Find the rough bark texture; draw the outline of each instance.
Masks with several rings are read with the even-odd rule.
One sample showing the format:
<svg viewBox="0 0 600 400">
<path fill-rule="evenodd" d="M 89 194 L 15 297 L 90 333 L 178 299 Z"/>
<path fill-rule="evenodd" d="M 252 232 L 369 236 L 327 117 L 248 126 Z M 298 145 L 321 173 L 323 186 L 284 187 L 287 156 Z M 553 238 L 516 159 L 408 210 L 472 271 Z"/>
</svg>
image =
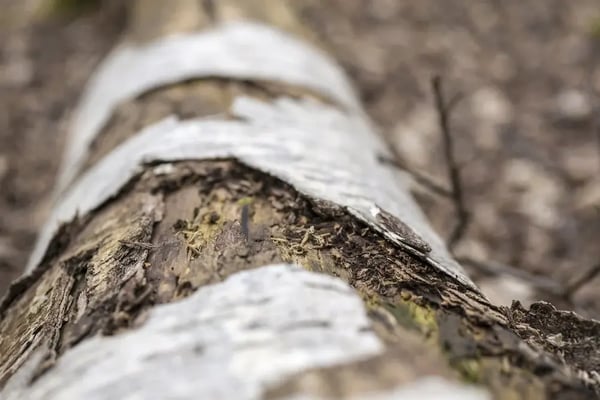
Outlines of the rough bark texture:
<svg viewBox="0 0 600 400">
<path fill-rule="evenodd" d="M 111 200 L 93 212 L 63 226 L 34 274 L 14 284 L 0 307 L 0 380 L 9 396 L 11 387 L 24 387 L 15 382 L 19 369 L 29 366 L 25 386 L 35 387 L 70 350 L 99 335 L 118 336 L 142 328 L 155 306 L 182 299 L 207 285 L 218 283 L 241 271 L 284 262 L 338 277 L 357 290 L 365 305 L 370 327 L 385 347 L 381 353 L 350 362 L 296 372 L 275 383 L 269 382 L 257 396 L 269 398 L 360 398 L 374 392 L 389 392 L 431 374 L 453 381 L 482 384 L 498 399 L 594 398 L 598 385 L 600 324 L 540 303 L 527 310 L 516 304 L 509 310 L 493 306 L 478 291 L 460 283 L 396 245 L 340 207 L 313 201 L 283 181 L 229 159 L 149 165 Z M 227 113 L 238 93 L 268 101 L 280 96 L 328 102 L 311 90 L 268 82 L 246 82 L 222 79 L 203 79 L 171 85 L 143 95 L 120 106 L 92 146 L 85 165 L 87 169 L 142 128 L 171 114 L 184 118 Z M 306 36 L 293 17 L 293 7 L 286 8 L 283 1 L 204 2 L 180 1 L 180 7 L 164 9 L 164 1 L 137 1 L 130 36 L 142 42 L 172 31 L 191 30 L 242 16 L 256 18 Z"/>
</svg>

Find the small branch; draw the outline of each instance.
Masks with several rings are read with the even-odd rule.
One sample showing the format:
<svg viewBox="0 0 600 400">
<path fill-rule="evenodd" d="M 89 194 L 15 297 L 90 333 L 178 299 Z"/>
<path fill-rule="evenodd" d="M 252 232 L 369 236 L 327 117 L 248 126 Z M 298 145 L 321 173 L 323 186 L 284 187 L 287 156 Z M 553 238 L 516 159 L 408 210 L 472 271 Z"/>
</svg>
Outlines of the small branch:
<svg viewBox="0 0 600 400">
<path fill-rule="evenodd" d="M 453 110 L 456 105 L 462 101 L 464 97 L 463 93 L 458 92 L 460 93 L 455 94 L 448 102 L 446 106 L 446 113 L 449 115 Z"/>
<path fill-rule="evenodd" d="M 597 153 L 596 154 L 596 165 L 598 168 L 598 176 L 600 176 L 600 107 L 594 107 L 594 118 L 592 122 L 594 131 L 595 132 L 596 146 Z M 593 205 L 599 215 L 600 213 L 600 203 L 598 203 Z"/>
<path fill-rule="evenodd" d="M 598 115 L 598 117 L 595 117 L 594 121 L 593 121 L 595 136 L 597 152 L 597 161 L 598 171 L 600 174 L 600 107 L 597 107 L 595 111 L 594 110 L 594 115 Z"/>
<path fill-rule="evenodd" d="M 456 211 L 458 220 L 448 240 L 448 245 L 451 250 L 463 236 L 469 223 L 470 217 L 465 205 L 460 171 L 455 159 L 453 141 L 449 123 L 450 112 L 455 105 L 461 100 L 462 96 L 458 95 L 452 98 L 450 102 L 446 103 L 443 92 L 441 77 L 435 76 L 431 81 L 434 98 L 443 140 L 444 150 L 452 192 L 452 197 Z"/>
<path fill-rule="evenodd" d="M 473 259 L 469 257 L 456 258 L 459 263 L 473 267 L 489 275 L 509 275 L 522 280 L 528 283 L 535 288 L 542 291 L 556 295 L 563 295 L 564 291 L 563 287 L 559 283 L 552 279 L 543 276 L 532 274 L 526 271 L 509 265 L 494 261 L 486 261 L 484 262 Z"/>
<path fill-rule="evenodd" d="M 404 170 L 408 172 L 415 180 L 417 182 L 432 192 L 440 196 L 445 197 L 452 198 L 452 191 L 443 185 L 434 181 L 433 179 L 422 173 L 409 169 L 405 164 L 404 166 L 401 162 L 383 155 L 379 155 L 377 160 L 383 164 L 392 166 L 396 168 Z"/>
<path fill-rule="evenodd" d="M 459 263 L 473 267 L 489 275 L 509 275 L 525 281 L 540 291 L 563 297 L 565 299 L 571 299 L 574 294 L 600 274 L 600 263 L 592 266 L 579 276 L 573 279 L 565 285 L 563 285 L 556 281 L 547 277 L 533 274 L 521 269 L 494 261 L 488 261 L 484 262 L 473 259 L 469 257 L 456 258 Z"/>
<path fill-rule="evenodd" d="M 600 274 L 600 262 L 599 264 L 594 265 L 580 275 L 580 276 L 573 279 L 567 283 L 562 294 L 564 297 L 568 298 L 572 297 L 575 293 L 592 280 Z"/>
</svg>

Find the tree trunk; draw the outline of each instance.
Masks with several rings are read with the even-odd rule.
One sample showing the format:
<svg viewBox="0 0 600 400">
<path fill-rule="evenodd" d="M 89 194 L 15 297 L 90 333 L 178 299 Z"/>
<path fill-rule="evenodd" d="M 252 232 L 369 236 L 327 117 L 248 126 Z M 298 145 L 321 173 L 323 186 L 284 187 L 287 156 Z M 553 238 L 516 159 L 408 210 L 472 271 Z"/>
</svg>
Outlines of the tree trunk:
<svg viewBox="0 0 600 400">
<path fill-rule="evenodd" d="M 56 207 L 40 237 L 25 276 L 14 283 L 0 306 L 0 377 L 3 398 L 12 399 L 139 399 L 370 398 L 439 398 L 498 399 L 594 398 L 599 386 L 599 324 L 540 302 L 527 311 L 516 303 L 510 310 L 490 304 L 448 253 L 392 169 L 377 160 L 388 151 L 363 112 L 343 73 L 327 56 L 290 35 L 317 42 L 298 22 L 298 2 L 273 0 L 233 1 L 132 1 L 131 29 L 91 80 L 73 122 L 69 144 L 56 194 Z"/>
</svg>

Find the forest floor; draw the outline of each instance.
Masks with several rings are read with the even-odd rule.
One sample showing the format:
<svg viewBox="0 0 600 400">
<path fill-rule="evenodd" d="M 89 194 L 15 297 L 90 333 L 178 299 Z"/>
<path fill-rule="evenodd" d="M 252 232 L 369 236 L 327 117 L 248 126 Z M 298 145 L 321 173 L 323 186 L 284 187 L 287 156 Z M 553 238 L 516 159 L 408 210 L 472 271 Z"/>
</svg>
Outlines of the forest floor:
<svg viewBox="0 0 600 400">
<path fill-rule="evenodd" d="M 454 249 L 456 256 L 484 263 L 478 267 L 466 266 L 475 280 L 494 301 L 510 305 L 510 299 L 551 300 L 560 306 L 600 319 L 600 277 L 590 280 L 571 297 L 560 299 L 544 290 L 530 290 L 550 280 L 551 286 L 565 289 L 572 280 L 600 262 L 600 38 L 600 6 L 596 0 L 529 0 L 492 0 L 477 2 L 462 0 L 319 0 L 303 0 L 300 6 L 305 23 L 310 26 L 352 77 L 368 112 L 394 146 L 406 170 L 423 172 L 444 187 L 450 187 L 443 143 L 430 85 L 432 76 L 441 75 L 448 97 L 460 93 L 463 99 L 451 110 L 451 135 L 471 223 Z M 32 22 L 30 18 L 21 18 L 27 1 L 0 0 L 0 157 L 0 292 L 20 273 L 51 205 L 50 199 L 70 117 L 83 86 L 97 64 L 116 41 L 126 22 L 121 0 L 106 0 L 103 7 L 90 9 L 74 18 L 64 16 Z M 413 182 L 414 192 L 437 230 L 447 238 L 457 220 L 453 201 Z M 520 272 L 526 271 L 527 276 L 513 277 Z"/>
</svg>

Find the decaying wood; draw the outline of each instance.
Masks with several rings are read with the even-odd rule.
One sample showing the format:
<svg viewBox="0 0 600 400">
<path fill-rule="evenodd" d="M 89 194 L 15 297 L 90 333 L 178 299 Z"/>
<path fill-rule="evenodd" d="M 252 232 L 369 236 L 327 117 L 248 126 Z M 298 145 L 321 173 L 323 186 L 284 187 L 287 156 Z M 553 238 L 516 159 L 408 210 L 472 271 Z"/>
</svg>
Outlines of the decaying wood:
<svg viewBox="0 0 600 400">
<path fill-rule="evenodd" d="M 390 391 L 415 382 L 425 376 L 435 375 L 462 386 L 466 383 L 481 384 L 498 399 L 593 398 L 598 387 L 600 324 L 539 302 L 527 310 L 515 303 L 510 310 L 492 305 L 478 290 L 460 283 L 389 240 L 339 206 L 310 199 L 285 182 L 232 159 L 184 161 L 166 164 L 148 164 L 117 196 L 90 213 L 64 225 L 33 275 L 15 283 L 0 307 L 0 380 L 8 397 L 13 393 L 31 393 L 68 353 L 85 342 L 107 336 L 117 338 L 142 328 L 155 307 L 186 298 L 210 284 L 217 284 L 242 271 L 285 262 L 337 277 L 356 289 L 366 308 L 370 328 L 385 347 L 381 353 L 353 361 L 296 372 L 276 383 L 270 383 L 260 395 L 270 399 L 289 398 L 303 393 L 311 398 L 367 398 L 369 393 Z M 169 85 L 122 104 L 90 148 L 84 171 L 142 128 L 171 114 L 184 118 L 219 114 L 229 117 L 231 104 L 238 94 L 269 101 L 279 96 L 333 103 L 311 90 L 277 83 L 215 79 L 203 79 Z M 159 8 L 163 1 L 137 1 L 130 36 L 142 42 L 170 32 L 210 26 L 224 20 L 250 16 L 305 36 L 294 15 L 294 7 L 285 8 L 282 1 L 182 1 L 166 14 Z"/>
</svg>

